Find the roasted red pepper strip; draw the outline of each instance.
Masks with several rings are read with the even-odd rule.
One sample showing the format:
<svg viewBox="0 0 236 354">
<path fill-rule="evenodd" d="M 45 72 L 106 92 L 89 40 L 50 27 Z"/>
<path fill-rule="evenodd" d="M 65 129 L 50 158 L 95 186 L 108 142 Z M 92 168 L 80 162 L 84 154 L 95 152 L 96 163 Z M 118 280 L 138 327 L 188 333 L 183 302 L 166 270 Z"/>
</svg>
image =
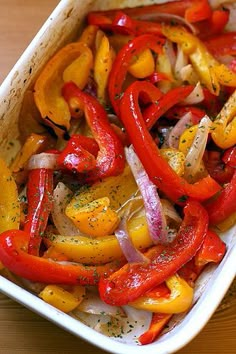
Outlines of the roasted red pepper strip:
<svg viewBox="0 0 236 354">
<path fill-rule="evenodd" d="M 218 35 L 206 40 L 204 43 L 209 51 L 216 57 L 218 57 L 226 55 L 235 55 L 236 53 L 236 32 L 227 32 L 222 34 Z"/>
<path fill-rule="evenodd" d="M 192 287 L 194 287 L 195 281 L 201 272 L 204 266 L 198 266 L 195 264 L 194 257 L 182 267 L 179 269 L 178 274 L 181 278 L 182 278 Z"/>
<path fill-rule="evenodd" d="M 232 59 L 232 60 L 229 65 L 230 70 L 235 73 L 236 73 L 236 59 Z"/>
<path fill-rule="evenodd" d="M 153 84 L 157 83 L 163 80 L 166 81 L 171 81 L 171 79 L 167 74 L 158 72 L 154 72 L 152 75 L 147 78 L 147 80 L 151 82 Z"/>
<path fill-rule="evenodd" d="M 197 253 L 194 258 L 195 263 L 197 266 L 201 266 L 206 264 L 210 262 L 214 262 L 217 263 L 221 261 L 226 251 L 226 245 L 216 233 L 211 230 L 208 230 L 206 237 L 201 247 Z"/>
<path fill-rule="evenodd" d="M 207 204 L 207 208 L 209 215 L 209 219 L 211 224 L 216 225 L 221 222 L 223 221 L 233 213 L 236 212 L 236 169 L 231 180 L 220 193 L 218 196 Z"/>
<path fill-rule="evenodd" d="M 153 313 L 151 322 L 149 327 L 147 331 L 140 336 L 139 335 L 138 341 L 143 345 L 151 343 L 156 339 L 161 332 L 164 327 L 169 321 L 172 316 L 173 315 L 161 313 Z"/>
<path fill-rule="evenodd" d="M 112 28 L 111 28 L 114 32 L 118 32 L 118 33 L 134 35 L 136 36 L 144 34 L 154 34 L 160 36 L 162 36 L 162 24 L 157 22 L 145 21 L 141 21 L 133 19 L 123 12 L 122 11 L 118 11 L 115 16 L 115 17 L 112 22 Z"/>
<path fill-rule="evenodd" d="M 164 297 L 169 298 L 170 296 L 170 291 L 165 282 L 163 283 L 162 283 L 153 289 L 150 290 L 145 293 L 146 296 L 149 296 L 153 298 L 157 298 Z"/>
<path fill-rule="evenodd" d="M 220 103 L 219 97 L 218 97 L 211 93 L 208 89 L 204 88 L 203 87 L 204 99 L 201 104 L 206 111 L 206 113 L 210 116 L 216 116 L 222 108 L 223 105 L 221 101 Z"/>
<path fill-rule="evenodd" d="M 136 89 L 140 92 L 140 94 L 139 98 L 142 103 L 142 104 L 147 105 L 150 103 L 154 103 L 158 104 L 159 100 L 162 98 L 163 94 L 160 90 L 160 89 L 155 86 L 149 82 L 140 80 L 141 81 L 136 81 L 135 84 Z"/>
<path fill-rule="evenodd" d="M 99 149 L 96 161 L 96 168 L 87 173 L 87 180 L 92 180 L 120 174 L 123 170 L 125 165 L 124 150 L 121 142 L 109 123 L 106 111 L 95 98 L 83 92 L 73 83 L 69 82 L 63 86 L 62 93 L 69 106 L 71 101 L 75 98 L 79 100 L 83 108 L 87 122 L 98 145 Z"/>
<path fill-rule="evenodd" d="M 122 143 L 123 146 L 127 146 L 130 145 L 129 142 L 129 140 L 126 132 L 121 128 L 115 124 L 113 123 L 111 123 L 111 126 L 114 131 L 119 138 Z"/>
<path fill-rule="evenodd" d="M 159 285 L 169 277 L 175 273 L 187 262 L 194 256 L 202 244 L 206 235 L 208 228 L 208 215 L 205 209 L 197 202 L 191 201 L 184 207 L 184 218 L 176 238 L 172 243 L 167 246 L 160 245 L 153 249 L 149 259 L 150 263 L 137 263 L 127 264 L 107 278 L 101 278 L 99 285 L 99 291 L 101 299 L 107 303 L 113 305 L 124 305 L 135 300 L 144 294 L 149 290 Z"/>
<path fill-rule="evenodd" d="M 224 163 L 221 158 L 221 153 L 218 151 L 205 151 L 203 158 L 204 164 L 207 170 L 211 177 L 215 179 L 218 183 L 222 184 L 230 182 L 231 179 L 234 173 L 234 168 Z"/>
<path fill-rule="evenodd" d="M 121 98 L 123 94 L 122 87 L 124 81 L 128 70 L 129 65 L 133 57 L 137 55 L 147 48 L 151 48 L 154 52 L 159 53 L 162 51 L 162 47 L 164 43 L 163 39 L 156 36 L 147 34 L 135 38 L 124 46 L 117 55 L 115 60 L 109 77 L 108 88 L 110 100 L 115 111 L 118 116 L 119 112 L 119 106 Z"/>
<path fill-rule="evenodd" d="M 73 172 L 86 173 L 96 167 L 96 157 L 98 153 L 99 149 L 98 145 L 94 139 L 83 135 L 76 134 L 72 135 L 63 151 L 59 155 L 57 159 L 58 167 L 63 169 L 67 169 Z"/>
<path fill-rule="evenodd" d="M 199 33 L 198 37 L 204 40 L 207 38 L 217 35 L 221 34 L 224 30 L 225 27 L 228 22 L 229 18 L 229 11 L 225 10 L 214 10 L 210 19 L 206 20 L 198 23 L 197 26 Z"/>
<path fill-rule="evenodd" d="M 188 22 L 193 23 L 197 22 L 202 21 L 211 17 L 212 13 L 212 10 L 208 0 L 196 0 L 192 2 L 192 6 L 186 9 L 185 14 L 185 18 Z"/>
<path fill-rule="evenodd" d="M 181 0 L 179 1 L 169 2 L 162 4 L 158 4 L 147 6 L 138 7 L 132 8 L 126 8 L 122 9 L 122 12 L 126 13 L 128 15 L 133 18 L 142 19 L 143 16 L 148 17 L 149 14 L 153 19 L 153 14 L 156 14 L 158 16 L 159 13 L 165 13 L 172 14 L 184 17 L 186 10 L 192 7 L 199 0 Z M 97 16 L 103 16 L 112 20 L 116 14 L 118 10 L 116 8 L 115 10 L 99 11 L 95 12 L 91 12 L 88 16 L 88 21 L 90 17 L 94 18 Z"/>
<path fill-rule="evenodd" d="M 108 16 L 103 12 L 91 12 L 88 14 L 87 21 L 89 25 L 101 26 L 99 27 L 103 28 L 101 27 L 104 26 L 104 29 L 108 28 L 110 29 L 111 24 L 112 26 L 112 18 Z M 109 27 L 106 27 L 107 26 Z"/>
<path fill-rule="evenodd" d="M 184 115 L 187 113 L 191 113 L 192 117 L 191 120 L 193 125 L 194 125 L 198 124 L 201 119 L 206 115 L 205 111 L 201 109 L 194 106 L 176 106 L 172 108 L 167 112 L 165 113 L 165 117 L 171 120 L 172 119 L 180 119 Z"/>
<path fill-rule="evenodd" d="M 177 1 L 173 3 L 168 3 L 161 5 L 146 6 L 142 8 L 126 8 L 121 10 L 110 10 L 102 12 L 93 12 L 88 15 L 88 23 L 91 25 L 95 25 L 106 31 L 112 31 L 116 33 L 135 35 L 145 34 L 145 33 L 162 35 L 161 23 L 171 21 L 171 14 L 183 17 L 189 22 L 194 24 L 200 33 L 199 36 L 203 38 L 209 37 L 218 34 L 222 33 L 223 30 L 229 19 L 229 11 L 225 10 L 212 10 L 207 0 L 193 0 L 191 1 Z M 169 20 L 160 16 L 164 13 L 170 15 Z"/>
<path fill-rule="evenodd" d="M 0 259 L 4 266 L 15 274 L 19 276 L 35 282 L 40 282 L 48 284 L 68 284 L 73 285 L 77 284 L 84 285 L 95 285 L 101 276 L 105 276 L 110 274 L 119 268 L 119 262 L 113 262 L 105 265 L 93 266 L 85 266 L 81 264 L 70 263 L 66 264 L 61 264 L 48 259 L 31 255 L 27 253 L 29 238 L 29 234 L 20 230 L 11 230 L 3 232 L 0 236 Z"/>
<path fill-rule="evenodd" d="M 224 154 L 222 158 L 223 162 L 227 165 L 231 167 L 236 168 L 236 146 L 235 146 L 231 148 L 230 148 L 224 152 Z"/>
<path fill-rule="evenodd" d="M 151 34 L 162 35 L 162 27 L 161 23 L 154 22 L 148 21 L 141 21 L 133 19 L 123 12 L 118 10 L 115 15 L 113 20 L 105 15 L 100 15 L 102 14 L 97 15 L 92 13 L 88 15 L 88 21 L 89 25 L 93 25 L 97 26 L 103 30 L 120 34 L 128 35 L 132 35 Z"/>
<path fill-rule="evenodd" d="M 122 34 L 136 34 L 135 32 L 134 23 L 133 19 L 132 19 L 127 15 L 121 11 L 117 11 L 117 12 L 112 22 L 112 27 L 114 31 Z"/>
<path fill-rule="evenodd" d="M 186 86 L 185 86 L 174 88 L 169 91 L 161 97 L 158 101 L 154 103 L 144 111 L 143 115 L 148 129 L 152 129 L 151 128 L 162 115 L 170 109 L 170 108 L 184 100 L 189 94 L 193 91 L 194 87 L 190 85 Z"/>
<path fill-rule="evenodd" d="M 152 138 L 148 130 L 139 107 L 139 94 L 143 91 L 148 94 L 149 86 L 143 83 L 143 87 L 140 88 L 140 84 L 134 83 L 130 85 L 123 96 L 120 108 L 121 110 L 121 119 L 129 136 L 130 142 L 133 144 L 134 148 L 151 180 L 161 190 L 172 200 L 178 203 L 184 202 L 189 197 L 199 200 L 204 200 L 209 198 L 219 191 L 221 188 L 209 175 L 194 184 L 190 184 L 184 179 L 177 175 L 169 165 L 167 161 L 162 158 L 159 150 Z"/>
<path fill-rule="evenodd" d="M 28 249 L 29 254 L 38 255 L 42 237 L 47 225 L 49 215 L 52 208 L 53 181 L 53 170 L 49 169 L 39 168 L 41 169 L 34 169 L 29 171 L 27 187 L 28 210 L 26 220 L 24 227 L 25 232 L 26 232 L 30 235 L 30 239 Z"/>
<path fill-rule="evenodd" d="M 114 19 L 112 19 L 104 14 L 90 13 L 88 16 L 88 24 L 91 25 L 96 26 L 102 29 L 102 30 L 121 34 L 128 35 L 135 34 L 134 22 L 131 18 L 121 11 L 117 11 L 114 17 Z"/>
</svg>

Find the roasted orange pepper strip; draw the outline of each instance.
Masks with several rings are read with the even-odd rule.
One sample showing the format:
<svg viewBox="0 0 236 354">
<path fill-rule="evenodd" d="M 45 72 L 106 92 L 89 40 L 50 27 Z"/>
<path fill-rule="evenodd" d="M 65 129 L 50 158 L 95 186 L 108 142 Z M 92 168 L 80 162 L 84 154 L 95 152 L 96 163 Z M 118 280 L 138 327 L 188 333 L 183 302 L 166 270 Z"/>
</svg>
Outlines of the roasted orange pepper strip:
<svg viewBox="0 0 236 354">
<path fill-rule="evenodd" d="M 64 81 L 71 81 L 73 76 L 73 81 L 82 89 L 83 89 L 87 81 L 93 62 L 93 56 L 89 47 L 84 42 L 79 42 L 75 43 L 71 43 L 67 45 L 60 50 L 49 60 L 36 81 L 34 89 L 35 91 L 34 96 L 36 104 L 41 114 L 42 118 L 46 120 L 46 123 L 52 126 L 58 134 L 69 129 L 71 116 L 68 106 L 62 96 L 61 91 Z M 81 61 L 83 61 L 83 65 L 81 67 Z"/>
</svg>

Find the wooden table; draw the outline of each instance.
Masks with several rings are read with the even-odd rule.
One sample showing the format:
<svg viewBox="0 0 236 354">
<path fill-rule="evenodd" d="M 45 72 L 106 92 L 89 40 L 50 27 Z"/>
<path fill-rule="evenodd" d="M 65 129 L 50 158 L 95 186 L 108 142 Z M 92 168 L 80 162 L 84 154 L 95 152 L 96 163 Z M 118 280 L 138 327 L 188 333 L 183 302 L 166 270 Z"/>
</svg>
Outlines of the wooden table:
<svg viewBox="0 0 236 354">
<path fill-rule="evenodd" d="M 52 353 L 59 354 L 75 354 L 79 353 L 88 354 L 101 354 L 105 352 L 96 348 L 64 331 L 18 304 L 7 298 L 3 295 L 0 295 L 0 354 L 7 354 L 19 353 L 26 354 Z M 57 0 L 43 0 L 39 1 L 29 0 L 0 0 L 0 84 L 20 55 L 29 43 L 47 17 L 58 2 Z M 216 313 L 200 334 L 188 345 L 177 353 L 180 354 L 231 354 L 235 353 L 236 343 L 236 301 L 235 297 L 236 291 L 236 283 L 227 296 Z"/>
</svg>

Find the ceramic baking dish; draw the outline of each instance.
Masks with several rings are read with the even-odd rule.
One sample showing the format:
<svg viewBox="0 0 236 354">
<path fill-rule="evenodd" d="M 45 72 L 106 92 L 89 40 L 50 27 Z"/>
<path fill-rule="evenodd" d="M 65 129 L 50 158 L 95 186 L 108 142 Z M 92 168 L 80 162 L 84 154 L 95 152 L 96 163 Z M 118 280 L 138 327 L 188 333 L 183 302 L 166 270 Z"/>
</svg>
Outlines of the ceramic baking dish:
<svg viewBox="0 0 236 354">
<path fill-rule="evenodd" d="M 24 289 L 0 276 L 0 291 L 68 331 L 109 352 L 120 354 L 142 354 L 146 353 L 153 354 L 167 354 L 175 352 L 188 343 L 204 326 L 214 312 L 230 285 L 235 275 L 236 243 L 236 226 L 222 236 L 227 245 L 227 252 L 219 267 L 212 266 L 207 268 L 196 283 L 195 300 L 199 299 L 189 312 L 183 316 L 175 316 L 172 322 L 172 330 L 164 334 L 155 342 L 146 346 L 139 346 L 133 341 L 123 341 L 110 338 L 96 331 L 68 315 L 54 308 Z M 102 0 L 98 1 L 86 0 L 62 0 L 12 70 L 0 88 L 0 126 L 1 138 L 0 153 L 2 157 L 8 160 L 16 153 L 20 146 L 18 139 L 19 134 L 17 122 L 22 101 L 26 89 L 31 85 L 39 71 L 55 51 L 66 43 L 77 37 L 83 23 L 83 19 L 88 12 L 95 9 L 102 9 L 149 4 L 154 2 L 137 0 L 110 1 Z M 14 152 L 11 147 L 11 156 L 9 152 L 9 142 L 14 142 Z"/>
</svg>

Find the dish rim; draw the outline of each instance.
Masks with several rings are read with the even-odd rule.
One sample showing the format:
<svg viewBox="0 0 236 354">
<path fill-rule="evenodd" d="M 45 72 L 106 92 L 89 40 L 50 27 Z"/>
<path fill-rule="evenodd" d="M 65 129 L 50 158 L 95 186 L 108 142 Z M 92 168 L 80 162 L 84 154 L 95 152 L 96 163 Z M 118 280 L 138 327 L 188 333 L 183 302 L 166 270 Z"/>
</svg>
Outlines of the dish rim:
<svg viewBox="0 0 236 354">
<path fill-rule="evenodd" d="M 207 323 L 227 291 L 235 276 L 235 269 L 234 267 L 236 255 L 236 243 L 228 252 L 227 257 L 223 259 L 221 263 L 216 269 L 200 298 L 190 311 L 186 315 L 182 321 L 172 331 L 161 337 L 155 342 L 147 345 L 141 346 L 133 344 L 127 344 L 108 337 L 98 332 L 84 324 L 80 321 L 66 314 L 45 302 L 37 296 L 2 276 L 0 276 L 0 291 L 14 300 L 36 313 L 78 337 L 112 354 L 146 354 L 147 350 L 151 354 L 156 354 L 158 349 L 158 354 L 170 354 L 179 350 L 191 341 L 203 328 Z M 204 306 L 204 312 L 201 311 Z M 188 337 L 185 336 L 188 332 Z"/>
</svg>

